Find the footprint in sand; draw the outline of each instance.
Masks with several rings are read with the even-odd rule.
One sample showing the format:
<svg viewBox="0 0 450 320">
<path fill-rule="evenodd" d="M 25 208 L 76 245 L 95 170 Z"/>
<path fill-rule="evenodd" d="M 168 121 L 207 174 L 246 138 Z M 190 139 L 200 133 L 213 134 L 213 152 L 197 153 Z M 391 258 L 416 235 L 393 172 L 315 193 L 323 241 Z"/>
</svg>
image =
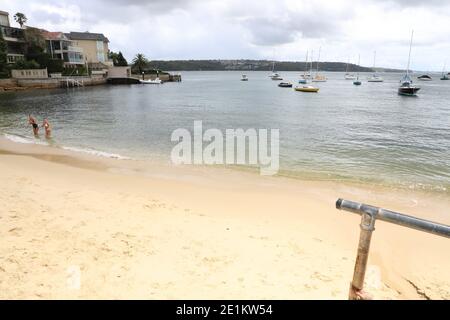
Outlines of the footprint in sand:
<svg viewBox="0 0 450 320">
<path fill-rule="evenodd" d="M 22 229 L 20 228 L 15 227 L 15 228 L 10 229 L 8 232 L 15 236 L 19 236 L 20 235 L 20 231 L 22 231 Z"/>
<path fill-rule="evenodd" d="M 314 274 L 310 277 L 313 279 L 317 279 L 324 282 L 331 282 L 333 279 L 330 277 L 326 275 L 322 274 L 318 272 L 314 272 Z"/>
</svg>

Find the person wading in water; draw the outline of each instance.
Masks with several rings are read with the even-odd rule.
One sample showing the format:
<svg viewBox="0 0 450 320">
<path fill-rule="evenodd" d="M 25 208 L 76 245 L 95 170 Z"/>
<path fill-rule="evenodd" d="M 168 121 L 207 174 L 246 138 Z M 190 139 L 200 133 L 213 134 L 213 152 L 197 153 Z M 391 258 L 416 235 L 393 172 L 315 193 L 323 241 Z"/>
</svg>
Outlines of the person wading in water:
<svg viewBox="0 0 450 320">
<path fill-rule="evenodd" d="M 48 121 L 48 119 L 44 119 L 43 123 L 42 127 L 43 126 L 45 130 L 46 138 L 50 138 L 51 136 L 51 127 Z"/>
<path fill-rule="evenodd" d="M 37 136 L 39 131 L 39 127 L 35 119 L 30 115 L 29 116 L 29 124 L 33 125 L 32 126 L 34 135 Z"/>
</svg>

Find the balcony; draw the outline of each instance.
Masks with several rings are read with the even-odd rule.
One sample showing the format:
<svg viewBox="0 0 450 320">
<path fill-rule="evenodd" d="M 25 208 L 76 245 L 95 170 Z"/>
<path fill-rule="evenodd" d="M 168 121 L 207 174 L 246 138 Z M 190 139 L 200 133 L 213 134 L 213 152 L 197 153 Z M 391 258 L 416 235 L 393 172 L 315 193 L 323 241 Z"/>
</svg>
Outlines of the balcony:
<svg viewBox="0 0 450 320">
<path fill-rule="evenodd" d="M 72 52 L 83 53 L 83 49 L 80 47 L 72 46 L 68 46 L 67 51 Z"/>
<path fill-rule="evenodd" d="M 5 41 L 20 42 L 21 42 L 25 41 L 24 30 L 22 29 L 4 26 L 0 26 Z"/>
</svg>

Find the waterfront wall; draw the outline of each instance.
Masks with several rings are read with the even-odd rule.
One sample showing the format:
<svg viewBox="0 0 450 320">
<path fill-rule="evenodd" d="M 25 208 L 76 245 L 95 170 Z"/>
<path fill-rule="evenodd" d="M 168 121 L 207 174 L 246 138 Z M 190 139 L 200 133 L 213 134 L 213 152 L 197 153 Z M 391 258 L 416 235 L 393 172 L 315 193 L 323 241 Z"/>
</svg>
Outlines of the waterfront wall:
<svg viewBox="0 0 450 320">
<path fill-rule="evenodd" d="M 12 78 L 19 79 L 47 79 L 48 77 L 47 69 L 29 69 L 19 70 L 13 69 L 12 71 L 11 69 L 11 74 Z"/>
<path fill-rule="evenodd" d="M 107 83 L 106 79 L 101 76 L 94 76 L 90 77 L 81 77 L 57 78 L 35 79 L 0 79 L 0 91 L 9 91 L 29 89 L 34 89 L 43 88 L 47 89 L 65 87 L 68 79 L 74 79 L 83 84 L 83 86 L 101 85 Z"/>
</svg>

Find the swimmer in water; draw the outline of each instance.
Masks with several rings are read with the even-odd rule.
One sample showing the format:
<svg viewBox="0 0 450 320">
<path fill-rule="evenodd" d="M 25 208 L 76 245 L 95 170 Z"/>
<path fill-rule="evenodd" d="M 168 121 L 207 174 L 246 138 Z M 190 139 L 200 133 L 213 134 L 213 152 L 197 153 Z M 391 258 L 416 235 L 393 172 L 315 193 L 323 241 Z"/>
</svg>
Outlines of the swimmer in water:
<svg viewBox="0 0 450 320">
<path fill-rule="evenodd" d="M 43 123 L 42 127 L 43 126 L 45 130 L 46 138 L 50 138 L 51 136 L 51 127 L 48 121 L 48 119 L 44 119 Z"/>
<path fill-rule="evenodd" d="M 37 123 L 35 119 L 30 115 L 29 116 L 29 124 L 33 125 L 32 126 L 34 135 L 37 136 L 39 131 L 39 128 Z"/>
</svg>

